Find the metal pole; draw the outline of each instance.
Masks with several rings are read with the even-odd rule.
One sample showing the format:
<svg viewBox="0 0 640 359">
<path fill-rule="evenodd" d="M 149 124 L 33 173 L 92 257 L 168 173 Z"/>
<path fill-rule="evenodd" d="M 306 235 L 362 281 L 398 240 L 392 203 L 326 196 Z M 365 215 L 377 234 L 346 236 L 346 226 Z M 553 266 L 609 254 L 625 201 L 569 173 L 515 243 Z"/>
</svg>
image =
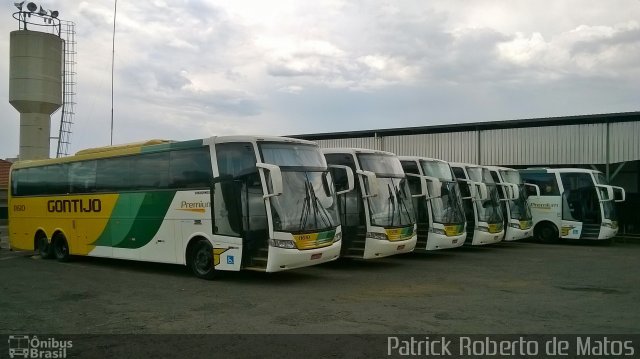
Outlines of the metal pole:
<svg viewBox="0 0 640 359">
<path fill-rule="evenodd" d="M 113 145 L 113 141 L 114 119 L 114 78 L 114 68 L 115 46 L 115 42 L 116 20 L 117 4 L 117 0 L 114 0 L 114 15 L 113 26 L 112 47 L 111 82 L 111 118 L 110 145 Z"/>
</svg>

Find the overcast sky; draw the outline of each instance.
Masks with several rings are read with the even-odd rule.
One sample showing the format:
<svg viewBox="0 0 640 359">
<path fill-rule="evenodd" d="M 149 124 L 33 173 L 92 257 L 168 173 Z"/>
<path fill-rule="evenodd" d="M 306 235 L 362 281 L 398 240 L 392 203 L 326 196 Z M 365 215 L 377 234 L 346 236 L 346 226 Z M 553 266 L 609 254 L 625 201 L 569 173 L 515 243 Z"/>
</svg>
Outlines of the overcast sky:
<svg viewBox="0 0 640 359">
<path fill-rule="evenodd" d="M 154 138 L 182 140 L 229 134 L 297 134 L 615 112 L 640 111 L 640 0 L 437 1 L 367 0 L 265 1 L 261 0 L 173 1 L 119 0 L 117 11 L 115 67 L 114 144 Z M 36 4 L 60 11 L 60 19 L 75 21 L 78 42 L 76 115 L 70 151 L 109 144 L 111 104 L 111 47 L 114 1 L 45 1 Z M 18 151 L 19 114 L 8 102 L 9 32 L 17 29 L 12 2 L 4 2 L 0 64 L 4 84 L 0 89 L 0 158 L 15 157 Z M 52 116 L 52 136 L 56 136 L 60 117 L 58 112 Z"/>
</svg>

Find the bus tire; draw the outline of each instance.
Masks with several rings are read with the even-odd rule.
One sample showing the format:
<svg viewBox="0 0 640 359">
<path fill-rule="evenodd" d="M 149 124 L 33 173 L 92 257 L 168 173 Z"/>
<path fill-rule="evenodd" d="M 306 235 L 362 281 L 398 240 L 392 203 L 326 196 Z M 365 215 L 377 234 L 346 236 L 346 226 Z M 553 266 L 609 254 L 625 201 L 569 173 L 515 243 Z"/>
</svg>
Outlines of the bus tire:
<svg viewBox="0 0 640 359">
<path fill-rule="evenodd" d="M 195 276 L 202 279 L 210 280 L 214 278 L 216 273 L 214 266 L 213 247 L 209 241 L 205 239 L 201 239 L 196 241 L 190 249 L 190 252 L 188 256 L 188 265 Z"/>
<path fill-rule="evenodd" d="M 542 243 L 554 243 L 558 242 L 559 238 L 559 232 L 557 228 L 553 223 L 544 222 L 537 225 L 534 231 L 535 238 Z"/>
<path fill-rule="evenodd" d="M 36 241 L 37 251 L 41 258 L 46 259 L 51 259 L 54 255 L 52 246 L 49 242 L 47 236 L 43 232 L 39 232 L 36 237 Z"/>
<path fill-rule="evenodd" d="M 59 233 L 54 236 L 52 240 L 53 252 L 57 260 L 61 262 L 66 262 L 70 260 L 69 248 L 68 243 L 66 239 L 62 234 Z"/>
</svg>

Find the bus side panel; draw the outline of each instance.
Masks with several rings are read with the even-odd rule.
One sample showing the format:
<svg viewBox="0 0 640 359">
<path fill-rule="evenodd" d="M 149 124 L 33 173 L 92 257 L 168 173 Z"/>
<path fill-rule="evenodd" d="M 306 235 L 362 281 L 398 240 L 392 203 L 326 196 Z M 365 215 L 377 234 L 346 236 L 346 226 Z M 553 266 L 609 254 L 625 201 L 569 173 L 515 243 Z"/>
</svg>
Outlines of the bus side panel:
<svg viewBox="0 0 640 359">
<path fill-rule="evenodd" d="M 71 255 L 87 255 L 93 248 L 90 244 L 103 230 L 119 195 L 81 195 L 79 196 L 71 196 L 15 197 L 11 197 L 10 214 L 10 239 L 12 248 L 23 250 L 33 250 L 35 234 L 40 229 L 44 231 L 48 238 L 51 238 L 56 231 L 61 231 L 65 236 L 69 245 Z M 91 221 L 91 225 L 86 225 L 85 220 Z"/>
<path fill-rule="evenodd" d="M 540 221 L 549 221 L 555 224 L 559 231 L 561 231 L 562 225 L 561 196 L 529 196 L 529 202 L 534 228 Z"/>
</svg>

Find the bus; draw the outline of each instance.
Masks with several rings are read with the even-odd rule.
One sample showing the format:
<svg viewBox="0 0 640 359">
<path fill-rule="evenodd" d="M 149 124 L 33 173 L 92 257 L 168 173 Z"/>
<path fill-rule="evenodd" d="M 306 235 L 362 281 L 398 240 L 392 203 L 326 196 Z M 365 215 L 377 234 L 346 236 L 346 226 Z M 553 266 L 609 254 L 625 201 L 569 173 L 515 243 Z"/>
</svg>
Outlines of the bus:
<svg viewBox="0 0 640 359">
<path fill-rule="evenodd" d="M 554 242 L 560 239 L 608 240 L 617 234 L 618 226 L 615 202 L 623 202 L 626 196 L 624 188 L 608 185 L 604 175 L 599 171 L 587 169 L 569 168 L 533 168 L 520 171 L 524 182 L 535 185 L 539 188 L 538 193 L 530 193 L 529 198 L 533 220 L 534 236 L 537 240 L 544 242 Z"/>
<path fill-rule="evenodd" d="M 504 220 L 505 232 L 504 241 L 514 241 L 529 238 L 533 235 L 533 224 L 532 217 L 528 202 L 524 184 L 518 170 L 506 167 L 492 166 L 485 166 L 489 171 L 496 184 L 500 186 L 499 193 Z"/>
<path fill-rule="evenodd" d="M 10 176 L 10 244 L 14 250 L 35 250 L 43 257 L 67 261 L 71 255 L 103 257 L 187 265 L 198 278 L 212 279 L 218 271 L 237 271 L 241 269 L 274 272 L 317 264 L 337 259 L 340 253 L 342 233 L 338 214 L 337 199 L 331 175 L 319 147 L 313 142 L 280 137 L 225 136 L 180 142 L 153 140 L 141 143 L 84 150 L 71 157 L 20 162 L 13 165 Z M 350 171 L 345 169 L 341 176 L 354 178 Z"/>
<path fill-rule="evenodd" d="M 453 172 L 457 180 L 460 184 L 463 197 L 465 210 L 467 238 L 464 244 L 475 245 L 485 245 L 500 242 L 504 236 L 504 221 L 500 205 L 497 185 L 493 180 L 488 169 L 478 165 L 459 163 L 450 163 Z"/>
<path fill-rule="evenodd" d="M 379 258 L 395 254 L 412 252 L 416 244 L 417 231 L 412 199 L 407 180 L 399 160 L 393 153 L 366 149 L 348 148 L 322 149 L 328 164 L 349 167 L 355 174 L 355 189 L 338 198 L 339 210 L 343 232 L 342 256 L 362 259 Z M 336 189 L 343 189 L 347 183 L 342 171 L 342 176 L 336 173 L 333 177 L 336 182 Z M 426 191 L 426 183 L 422 182 L 424 186 Z"/>
<path fill-rule="evenodd" d="M 404 171 L 408 178 L 412 192 L 419 193 L 420 187 L 415 176 L 424 176 L 428 182 L 427 196 L 420 196 L 413 199 L 417 222 L 417 242 L 415 251 L 428 251 L 458 247 L 464 244 L 466 237 L 466 223 L 460 190 L 448 163 L 442 160 L 415 156 L 399 156 Z"/>
</svg>

